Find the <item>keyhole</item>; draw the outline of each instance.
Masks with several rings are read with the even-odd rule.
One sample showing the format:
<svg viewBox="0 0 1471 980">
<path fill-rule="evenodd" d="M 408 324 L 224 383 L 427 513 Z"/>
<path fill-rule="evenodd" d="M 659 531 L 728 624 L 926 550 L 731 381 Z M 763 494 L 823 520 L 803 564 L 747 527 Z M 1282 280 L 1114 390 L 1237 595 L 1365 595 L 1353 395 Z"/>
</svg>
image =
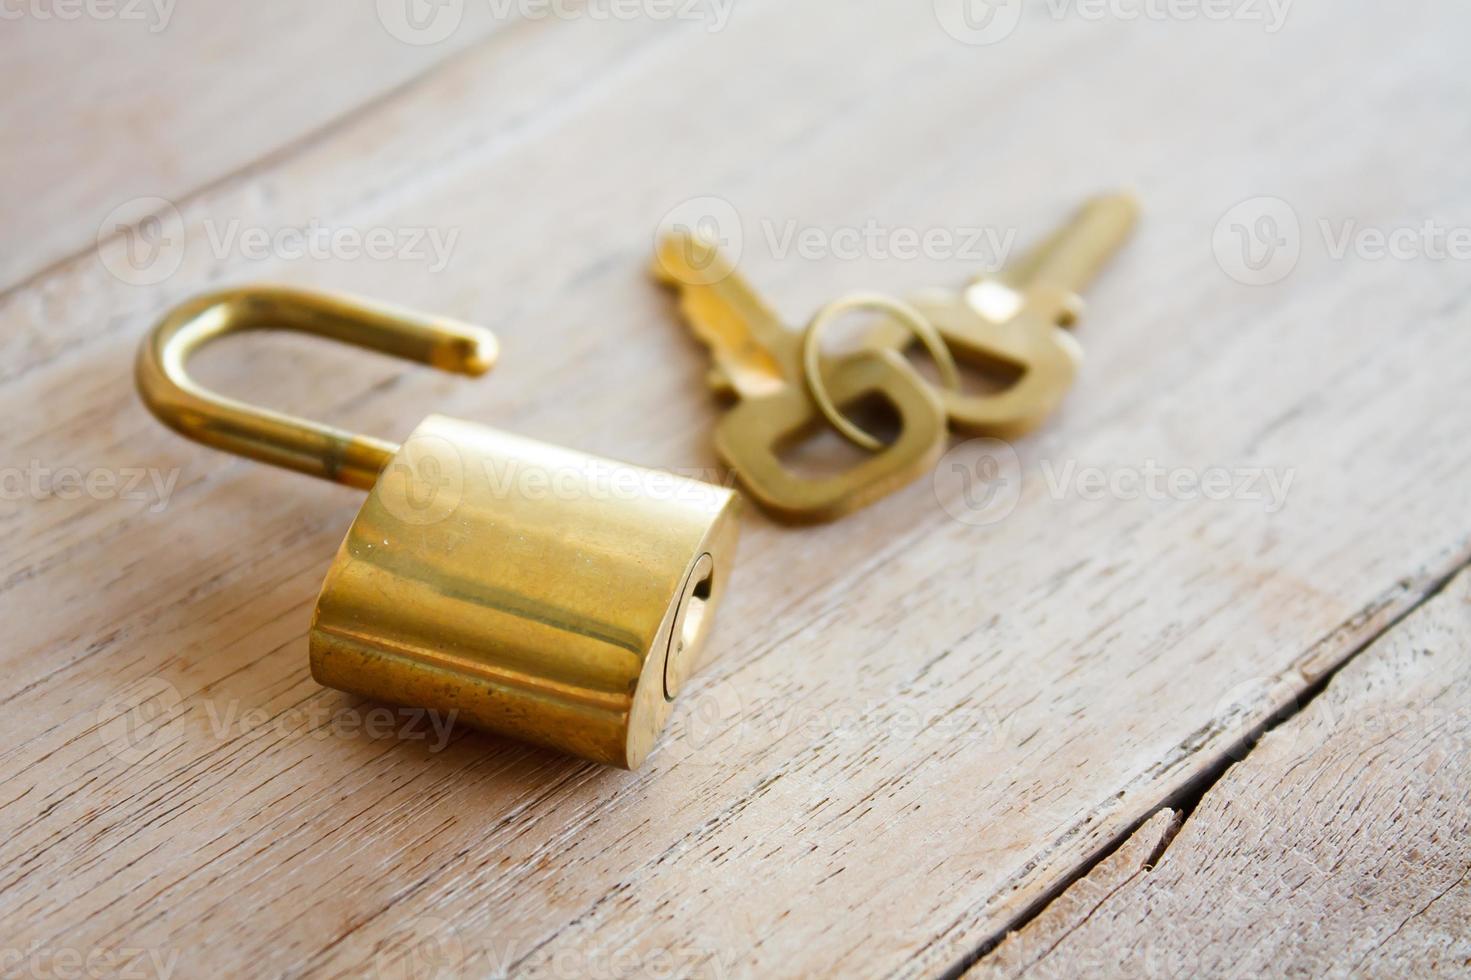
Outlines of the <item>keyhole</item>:
<svg viewBox="0 0 1471 980">
<path fill-rule="evenodd" d="M 697 649 L 703 637 L 706 617 L 713 588 L 713 560 L 707 552 L 696 560 L 687 575 L 671 629 L 670 640 L 666 653 L 664 672 L 664 687 L 666 700 L 673 700 L 678 694 L 693 665 Z"/>
</svg>

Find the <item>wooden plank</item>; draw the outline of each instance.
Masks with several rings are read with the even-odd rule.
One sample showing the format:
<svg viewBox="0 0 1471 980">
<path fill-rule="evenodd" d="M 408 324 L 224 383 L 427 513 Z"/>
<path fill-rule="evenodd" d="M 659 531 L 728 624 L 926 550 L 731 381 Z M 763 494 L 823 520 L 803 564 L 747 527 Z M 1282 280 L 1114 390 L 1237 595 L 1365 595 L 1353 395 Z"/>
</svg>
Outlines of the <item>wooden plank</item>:
<svg viewBox="0 0 1471 980">
<path fill-rule="evenodd" d="M 1072 884 L 1021 930 L 1008 933 L 1004 941 L 966 972 L 965 977 L 978 978 L 1019 976 L 1032 969 L 1044 974 L 1053 968 L 1050 957 L 1058 946 L 1079 929 L 1123 888 L 1151 871 L 1153 865 L 1179 830 L 1180 816 L 1175 810 L 1167 808 L 1157 812 L 1082 878 Z M 1094 973 L 1119 973 L 1119 964 L 1115 962 L 1102 963 L 1095 960 Z M 1137 930 L 1130 929 L 1128 935 L 1137 935 Z"/>
<path fill-rule="evenodd" d="M 270 0 L 245 3 L 150 0 L 83 4 L 40 1 L 10 5 L 0 37 L 0 61 L 6 65 L 7 86 L 0 94 L 0 129 L 10 137 L 0 163 L 0 186 L 5 187 L 5 214 L 0 241 L 0 292 L 64 258 L 86 252 L 145 214 L 163 214 L 164 201 L 177 206 L 203 186 L 285 150 L 350 112 L 359 111 L 497 28 L 487 5 L 474 4 L 457 29 L 437 44 L 406 43 L 390 32 L 373 4 L 301 4 Z"/>
<path fill-rule="evenodd" d="M 6 458 L 53 467 L 179 471 L 169 497 L 10 501 L 1 519 L 0 610 L 17 627 L 2 664 L 0 910 L 17 947 L 176 951 L 184 971 L 343 974 L 409 965 L 428 948 L 471 974 L 577 963 L 596 973 L 673 962 L 679 972 L 929 974 L 963 962 L 1471 554 L 1471 535 L 1445 521 L 1471 501 L 1471 342 L 1456 268 L 1430 262 L 1334 261 L 1313 247 L 1283 284 L 1249 290 L 1225 277 L 1210 253 L 1216 222 L 1243 197 L 1286 197 L 1302 214 L 1398 225 L 1466 213 L 1465 129 L 1451 124 L 1455 7 L 1382 18 L 1307 7 L 1277 36 L 1248 24 L 1030 23 L 1009 43 L 977 51 L 939 31 L 928 9 L 893 4 L 859 19 L 836 7 L 745 5 L 722 33 L 645 23 L 562 22 L 485 46 L 319 142 L 203 195 L 183 209 L 192 243 L 235 218 L 271 230 L 317 215 L 342 227 L 461 231 L 442 273 L 419 261 L 259 261 L 192 250 L 166 284 L 133 288 L 80 261 L 0 301 L 0 395 L 14 411 Z M 711 655 L 647 769 L 628 776 L 462 732 L 441 752 L 430 738 L 375 738 L 322 723 L 368 709 L 309 681 L 302 642 L 318 582 L 357 503 L 352 493 L 212 454 L 165 433 L 137 406 L 128 382 L 132 348 L 161 308 L 202 287 L 260 277 L 349 290 L 485 323 L 501 333 L 505 356 L 494 377 L 473 384 L 319 347 L 260 340 L 211 359 L 203 376 L 229 392 L 392 437 L 433 409 L 648 465 L 700 470 L 714 465 L 701 357 L 645 274 L 655 223 L 684 198 L 719 194 L 746 219 L 746 270 L 793 319 L 845 290 L 957 281 L 973 260 L 778 260 L 764 227 L 962 227 L 1040 234 L 1081 196 L 1135 178 L 1149 217 L 1138 241 L 1098 287 L 1080 336 L 1091 356 L 1078 390 L 1046 431 L 1019 444 L 1022 492 L 1009 518 L 984 527 L 951 518 L 961 487 L 924 481 L 833 527 L 786 530 L 752 513 Z M 1070 463 L 1114 474 L 1152 461 L 1186 473 L 1217 465 L 1294 474 L 1286 508 L 1270 512 L 1261 500 L 1120 500 L 1050 490 L 1047 477 Z M 1380 147 L 1411 145 L 1412 200 L 1381 182 Z"/>
<path fill-rule="evenodd" d="M 1165 810 L 1024 929 L 1010 937 L 966 975 L 972 978 L 1085 976 L 1104 972 L 1127 975 L 1405 977 L 1466 974 L 1471 965 L 1471 772 L 1471 663 L 1464 654 L 1471 634 L 1471 573 L 1463 573 L 1442 593 L 1346 665 L 1318 698 L 1274 730 L 1212 786 L 1150 870 L 1150 852 L 1161 847 L 1175 814 Z"/>
</svg>

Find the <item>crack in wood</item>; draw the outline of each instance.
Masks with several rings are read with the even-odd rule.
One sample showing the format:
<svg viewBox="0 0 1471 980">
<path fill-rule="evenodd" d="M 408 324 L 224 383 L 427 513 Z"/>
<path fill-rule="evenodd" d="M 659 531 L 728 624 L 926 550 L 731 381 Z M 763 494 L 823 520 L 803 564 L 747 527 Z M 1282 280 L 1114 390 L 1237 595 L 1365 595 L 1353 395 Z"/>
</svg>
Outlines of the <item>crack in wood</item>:
<svg viewBox="0 0 1471 980">
<path fill-rule="evenodd" d="M 1397 610 L 1358 642 L 1345 656 L 1303 686 L 1295 698 L 1234 742 L 1217 750 L 1218 758 L 1164 800 L 1161 806 L 1178 814 L 1171 830 L 1154 848 L 1146 863 L 1152 866 L 1161 859 L 1195 811 L 1203 797 L 1216 785 L 1233 765 L 1245 758 L 1266 734 L 1295 718 L 1326 690 L 1334 677 L 1394 628 L 1438 596 L 1461 573 L 1471 568 L 1471 557 L 1463 556 L 1453 568 L 1432 578 L 1410 603 Z M 1160 809 L 1152 806 L 1148 812 L 1111 837 L 1101 850 L 1064 877 L 1032 903 L 940 975 L 945 980 L 956 980 L 991 953 L 1010 934 L 1019 932 L 1049 909 L 1056 900 L 1120 850 Z M 1402 580 L 1306 650 L 1303 660 L 1315 655 L 1335 639 L 1354 634 L 1414 589 L 1408 580 Z M 1227 730 L 1215 720 L 1186 742 L 1199 747 L 1210 744 L 1210 733 Z"/>
</svg>

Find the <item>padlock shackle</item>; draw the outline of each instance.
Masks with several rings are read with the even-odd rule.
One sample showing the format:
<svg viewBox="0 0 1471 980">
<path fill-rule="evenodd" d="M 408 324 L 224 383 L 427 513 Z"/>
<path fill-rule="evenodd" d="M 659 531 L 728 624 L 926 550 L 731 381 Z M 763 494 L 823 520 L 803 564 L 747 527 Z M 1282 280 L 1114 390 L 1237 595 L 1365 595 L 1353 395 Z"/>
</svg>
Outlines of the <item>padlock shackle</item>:
<svg viewBox="0 0 1471 980">
<path fill-rule="evenodd" d="M 490 331 L 448 319 L 428 316 L 351 297 L 279 287 L 254 286 L 197 296 L 168 311 L 143 342 L 136 362 L 135 381 L 145 404 L 159 420 L 185 437 L 225 451 L 367 491 L 399 448 L 395 443 L 350 432 L 227 398 L 198 385 L 186 372 L 187 358 L 204 345 L 229 334 L 261 329 L 289 330 L 323 337 L 467 375 L 481 375 L 494 365 L 499 348 Z"/>
</svg>

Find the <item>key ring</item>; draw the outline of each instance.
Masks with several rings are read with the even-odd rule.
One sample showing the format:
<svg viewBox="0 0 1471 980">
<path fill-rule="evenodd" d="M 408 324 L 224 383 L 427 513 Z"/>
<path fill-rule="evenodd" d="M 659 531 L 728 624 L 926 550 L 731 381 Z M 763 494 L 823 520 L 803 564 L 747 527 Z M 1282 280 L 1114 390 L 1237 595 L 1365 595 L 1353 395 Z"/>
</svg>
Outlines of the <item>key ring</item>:
<svg viewBox="0 0 1471 980">
<path fill-rule="evenodd" d="M 945 387 L 953 392 L 959 389 L 958 369 L 947 344 L 929 321 L 913 307 L 899 300 L 878 293 L 857 293 L 837 300 L 818 311 L 804 331 L 802 356 L 804 376 L 809 393 L 826 419 L 846 438 L 859 447 L 876 452 L 883 449 L 884 443 L 849 420 L 831 399 L 821 375 L 820 350 L 820 334 L 829 324 L 850 312 L 866 310 L 888 314 L 913 332 L 933 358 Z"/>
</svg>

